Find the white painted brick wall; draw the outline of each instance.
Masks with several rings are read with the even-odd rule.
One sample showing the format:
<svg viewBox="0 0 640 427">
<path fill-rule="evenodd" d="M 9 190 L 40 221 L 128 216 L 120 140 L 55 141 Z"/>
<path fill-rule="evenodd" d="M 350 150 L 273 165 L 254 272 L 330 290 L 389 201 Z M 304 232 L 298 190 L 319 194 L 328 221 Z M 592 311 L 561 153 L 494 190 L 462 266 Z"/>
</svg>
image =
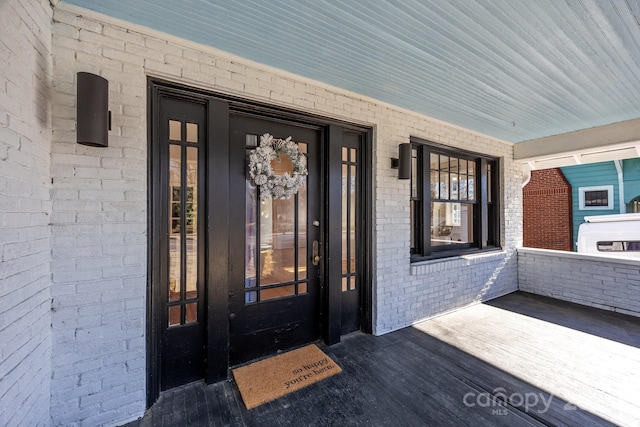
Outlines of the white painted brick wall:
<svg viewBox="0 0 640 427">
<path fill-rule="evenodd" d="M 379 334 L 411 324 L 415 321 L 518 289 L 514 251 L 521 238 L 521 170 L 512 160 L 512 149 L 510 145 L 350 93 L 248 61 L 202 46 L 61 3 L 55 8 L 53 34 L 54 82 L 53 102 L 54 138 L 52 159 L 53 189 L 52 235 L 53 239 L 53 347 L 52 416 L 55 424 L 119 422 L 141 414 L 145 402 L 144 335 L 146 272 L 146 154 L 146 78 L 150 75 L 219 92 L 367 125 L 374 127 L 375 214 L 374 223 L 375 238 L 374 331 Z M 399 180 L 388 159 L 397 156 L 397 144 L 409 141 L 410 135 L 503 158 L 501 185 L 504 213 L 501 226 L 504 251 L 412 268 L 409 255 L 409 183 Z M 108 78 L 113 125 L 108 149 L 75 145 L 75 74 L 86 70 Z"/>
<path fill-rule="evenodd" d="M 50 239 L 49 216 L 51 212 L 50 191 L 51 107 L 49 96 L 51 81 L 51 8 L 47 0 L 5 0 L 0 5 L 0 426 L 49 426 L 51 332 L 50 328 Z"/>
<path fill-rule="evenodd" d="M 526 248 L 518 248 L 518 269 L 520 290 L 594 307 L 623 313 L 640 317 L 640 260 L 607 258 L 568 252 Z"/>
<path fill-rule="evenodd" d="M 141 36 L 105 26 L 102 23 L 55 11 L 53 34 L 54 79 L 54 142 L 52 152 L 53 200 L 52 229 L 53 244 L 52 261 L 52 321 L 53 329 L 51 413 L 54 425 L 98 425 L 123 422 L 141 415 L 145 407 L 145 353 L 146 225 L 146 140 L 145 75 L 140 71 L 144 61 L 138 53 L 127 53 L 124 45 L 143 48 L 144 42 Z M 110 83 L 110 106 L 113 116 L 108 148 L 87 147 L 75 144 L 75 122 L 76 74 L 80 70 L 103 75 Z"/>
</svg>

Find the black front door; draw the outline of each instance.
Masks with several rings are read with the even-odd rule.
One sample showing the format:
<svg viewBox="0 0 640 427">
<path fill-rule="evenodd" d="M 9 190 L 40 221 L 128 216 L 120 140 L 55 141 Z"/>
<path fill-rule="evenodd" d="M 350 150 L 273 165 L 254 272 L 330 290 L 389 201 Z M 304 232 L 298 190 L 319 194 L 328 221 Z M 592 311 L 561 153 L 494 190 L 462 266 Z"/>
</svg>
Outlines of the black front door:
<svg viewBox="0 0 640 427">
<path fill-rule="evenodd" d="M 204 349 L 206 326 L 204 294 L 205 290 L 205 252 L 203 198 L 205 185 L 204 164 L 206 146 L 206 107 L 204 103 L 166 97 L 161 97 L 160 101 L 155 154 L 157 155 L 159 182 L 153 182 L 156 191 L 154 217 L 159 230 L 156 257 L 154 261 L 162 273 L 154 275 L 156 294 L 158 298 L 161 335 L 160 349 L 161 391 L 202 378 L 204 374 L 205 353 Z"/>
<path fill-rule="evenodd" d="M 230 117 L 230 201 L 231 219 L 229 328 L 230 336 L 229 358 L 233 365 L 313 341 L 319 338 L 320 289 L 321 242 L 320 175 L 319 162 L 322 132 L 320 128 L 237 114 Z M 306 153 L 309 173 L 305 187 L 289 199 L 262 198 L 260 190 L 250 179 L 248 170 L 249 154 L 260 143 L 261 137 L 266 132 L 281 140 L 291 136 L 301 152 Z M 279 161 L 272 161 L 274 173 L 283 173 L 291 168 L 291 161 L 284 157 Z"/>
<path fill-rule="evenodd" d="M 148 401 L 151 405 L 162 391 L 200 379 L 213 382 L 227 378 L 228 367 L 321 339 L 328 344 L 338 343 L 341 335 L 358 329 L 370 330 L 370 282 L 371 212 L 366 201 L 371 198 L 370 174 L 371 154 L 367 147 L 368 133 L 361 128 L 235 100 L 224 99 L 213 94 L 150 80 L 149 137 L 149 203 L 148 382 Z M 309 173 L 303 188 L 290 199 L 264 198 L 248 174 L 249 156 L 266 132 L 281 140 L 291 137 L 305 156 Z M 292 169 L 291 161 L 284 156 L 271 164 L 277 175 Z"/>
</svg>

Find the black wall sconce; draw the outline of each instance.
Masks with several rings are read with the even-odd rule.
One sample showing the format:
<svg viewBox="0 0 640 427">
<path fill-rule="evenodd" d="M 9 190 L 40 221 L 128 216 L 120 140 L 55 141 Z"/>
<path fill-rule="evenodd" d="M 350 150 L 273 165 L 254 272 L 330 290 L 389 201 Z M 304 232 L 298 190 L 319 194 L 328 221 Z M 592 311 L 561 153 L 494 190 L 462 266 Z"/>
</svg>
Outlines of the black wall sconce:
<svg viewBox="0 0 640 427">
<path fill-rule="evenodd" d="M 398 145 L 399 154 L 399 158 L 391 158 L 391 169 L 398 169 L 398 179 L 411 179 L 411 143 L 404 143 Z"/>
<path fill-rule="evenodd" d="M 108 147 L 108 131 L 111 130 L 111 113 L 108 108 L 108 81 L 102 77 L 91 73 L 83 72 L 77 73 L 77 143 L 97 147 Z"/>
</svg>

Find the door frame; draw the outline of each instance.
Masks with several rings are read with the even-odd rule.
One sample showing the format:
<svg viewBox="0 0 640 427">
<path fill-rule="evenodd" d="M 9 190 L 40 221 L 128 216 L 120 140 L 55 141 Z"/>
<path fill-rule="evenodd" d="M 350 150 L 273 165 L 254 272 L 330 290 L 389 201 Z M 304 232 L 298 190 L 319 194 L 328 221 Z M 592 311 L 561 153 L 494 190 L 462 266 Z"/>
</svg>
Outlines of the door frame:
<svg viewBox="0 0 640 427">
<path fill-rule="evenodd" d="M 372 333 L 373 239 L 373 165 L 372 128 L 318 115 L 251 101 L 148 76 L 147 83 L 148 197 L 147 210 L 148 249 L 146 339 L 147 371 L 147 407 L 151 406 L 160 395 L 160 350 L 161 322 L 159 297 L 155 285 L 160 274 L 159 258 L 159 224 L 168 224 L 164 215 L 153 215 L 164 210 L 159 206 L 160 174 L 159 150 L 154 144 L 159 123 L 159 102 L 163 96 L 205 104 L 207 110 L 206 185 L 206 230 L 207 246 L 205 252 L 207 285 L 205 289 L 206 313 L 206 365 L 205 382 L 211 383 L 227 379 L 229 371 L 229 285 L 231 262 L 229 254 L 229 192 L 230 188 L 229 143 L 229 115 L 235 112 L 257 116 L 266 119 L 283 120 L 324 128 L 320 151 L 321 173 L 321 200 L 325 200 L 322 224 L 326 224 L 321 231 L 325 244 L 322 248 L 321 288 L 320 301 L 320 332 L 322 340 L 329 345 L 340 342 L 341 314 L 341 280 L 340 276 L 341 240 L 340 236 L 341 200 L 341 142 L 343 132 L 355 132 L 361 135 L 361 153 L 362 170 L 360 190 L 362 207 L 359 219 L 363 232 L 359 237 L 362 250 L 361 262 L 362 279 L 360 293 L 360 316 L 361 330 L 365 333 Z M 216 179 L 211 179 L 212 171 L 216 171 Z"/>
</svg>

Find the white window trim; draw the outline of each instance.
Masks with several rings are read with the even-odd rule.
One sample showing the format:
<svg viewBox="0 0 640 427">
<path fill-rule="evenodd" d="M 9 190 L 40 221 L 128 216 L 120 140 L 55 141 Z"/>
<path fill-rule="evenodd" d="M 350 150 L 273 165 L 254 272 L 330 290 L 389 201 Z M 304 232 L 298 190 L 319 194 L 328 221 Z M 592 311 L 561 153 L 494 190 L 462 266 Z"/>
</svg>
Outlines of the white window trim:
<svg viewBox="0 0 640 427">
<path fill-rule="evenodd" d="M 604 186 L 579 187 L 578 191 L 579 195 L 579 210 L 614 210 L 614 185 L 606 185 Z M 608 202 L 607 206 L 585 206 L 585 192 L 589 192 L 591 191 L 607 191 L 608 197 Z"/>
</svg>

